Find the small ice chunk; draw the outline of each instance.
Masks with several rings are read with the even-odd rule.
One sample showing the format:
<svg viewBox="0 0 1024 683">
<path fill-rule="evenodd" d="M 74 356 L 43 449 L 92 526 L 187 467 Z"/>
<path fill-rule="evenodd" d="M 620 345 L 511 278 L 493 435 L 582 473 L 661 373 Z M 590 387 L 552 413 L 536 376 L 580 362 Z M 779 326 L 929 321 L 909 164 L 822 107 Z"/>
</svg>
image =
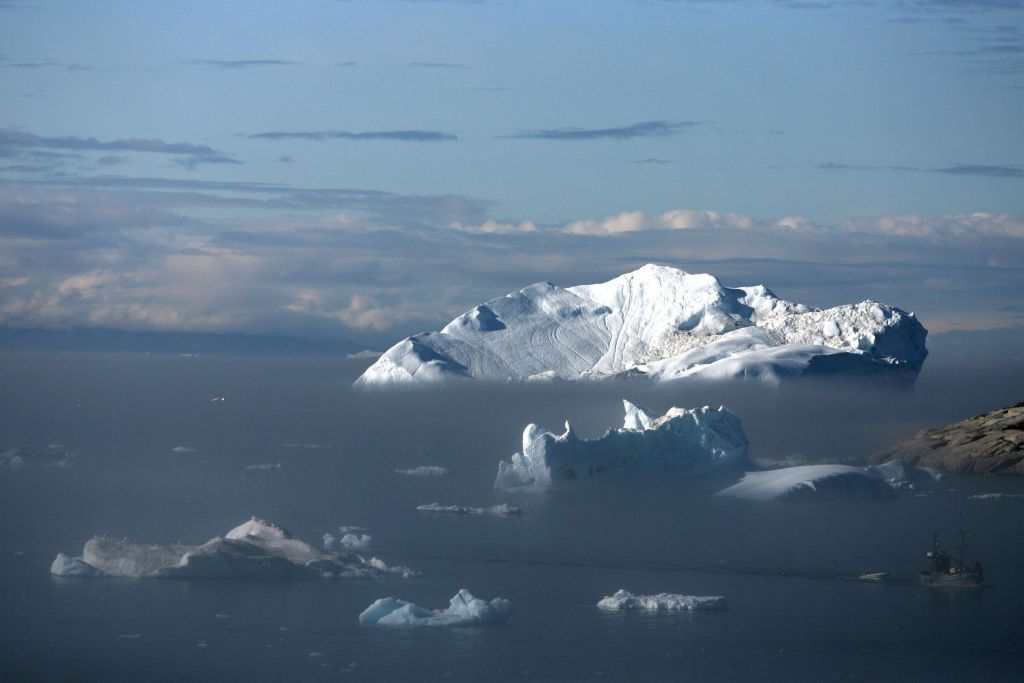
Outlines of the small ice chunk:
<svg viewBox="0 0 1024 683">
<path fill-rule="evenodd" d="M 186 446 L 180 445 L 170 449 L 175 453 L 191 453 L 196 451 L 196 449 Z"/>
<path fill-rule="evenodd" d="M 602 598 L 598 603 L 599 608 L 612 610 L 638 609 L 656 611 L 681 611 L 714 610 L 725 609 L 727 605 L 724 596 L 704 596 L 662 593 L 650 595 L 635 595 L 621 588 L 613 595 Z"/>
<path fill-rule="evenodd" d="M 80 557 L 72 557 L 63 553 L 59 553 L 51 564 L 50 573 L 56 576 L 74 577 L 93 576 L 97 575 L 97 570 L 92 566 L 87 563 Z"/>
<path fill-rule="evenodd" d="M 838 324 L 835 320 L 828 320 L 823 324 L 822 333 L 826 338 L 833 338 L 841 336 L 841 330 Z"/>
<path fill-rule="evenodd" d="M 490 515 L 505 516 L 521 514 L 522 510 L 518 507 L 505 504 L 500 504 L 490 507 L 485 508 L 479 507 L 470 507 L 455 505 L 442 505 L 438 503 L 433 503 L 417 506 L 417 510 L 421 511 L 462 515 Z"/>
<path fill-rule="evenodd" d="M 359 623 L 367 625 L 392 626 L 468 626 L 486 624 L 499 624 L 507 620 L 512 610 L 511 602 L 504 598 L 495 598 L 488 602 L 474 597 L 467 589 L 461 589 L 451 600 L 448 608 L 441 610 L 426 609 L 406 601 L 389 597 L 377 600 L 359 615 Z"/>
<path fill-rule="evenodd" d="M 282 466 L 280 462 L 275 463 L 255 464 L 247 465 L 245 469 L 248 471 L 260 471 L 279 470 Z"/>
<path fill-rule="evenodd" d="M 418 466 L 418 467 L 407 469 L 396 469 L 395 472 L 403 475 L 419 477 L 444 476 L 448 474 L 448 469 L 440 466 Z"/>
<path fill-rule="evenodd" d="M 967 498 L 977 500 L 992 500 L 1003 499 L 1024 498 L 1024 494 L 1018 493 L 1009 493 L 999 492 L 997 493 L 984 493 L 971 495 Z"/>
<path fill-rule="evenodd" d="M 355 550 L 365 550 L 369 548 L 373 538 L 368 534 L 363 534 L 345 533 L 339 537 L 326 532 L 323 536 L 323 545 L 326 550 L 340 550 L 344 549 Z"/>
</svg>

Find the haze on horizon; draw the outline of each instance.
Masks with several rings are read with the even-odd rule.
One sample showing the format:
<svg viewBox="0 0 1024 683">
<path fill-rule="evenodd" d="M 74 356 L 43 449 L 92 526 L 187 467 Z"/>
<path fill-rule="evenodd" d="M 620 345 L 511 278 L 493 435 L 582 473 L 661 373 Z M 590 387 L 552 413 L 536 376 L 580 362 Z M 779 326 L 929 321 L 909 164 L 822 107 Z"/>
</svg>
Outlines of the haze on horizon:
<svg viewBox="0 0 1024 683">
<path fill-rule="evenodd" d="M 718 275 L 727 286 L 765 284 L 782 297 L 824 307 L 874 298 L 916 312 L 930 332 L 1024 327 L 1024 135 L 1024 3 L 1013 0 L 903 0 L 892 2 L 753 0 L 606 0 L 594 3 L 345 1 L 243 3 L 87 3 L 10 0 L 0 8 L 0 329 L 99 327 L 146 331 L 233 332 L 351 340 L 380 348 L 407 334 L 437 327 L 480 302 L 542 280 L 568 285 L 602 281 L 651 261 Z"/>
</svg>

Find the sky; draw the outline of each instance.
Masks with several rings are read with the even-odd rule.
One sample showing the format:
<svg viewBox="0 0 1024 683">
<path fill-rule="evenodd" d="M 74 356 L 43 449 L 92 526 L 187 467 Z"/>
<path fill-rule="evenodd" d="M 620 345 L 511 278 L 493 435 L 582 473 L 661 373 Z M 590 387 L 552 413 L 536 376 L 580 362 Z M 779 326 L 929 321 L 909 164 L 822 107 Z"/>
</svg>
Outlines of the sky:
<svg viewBox="0 0 1024 683">
<path fill-rule="evenodd" d="M 932 332 L 1024 327 L 1024 0 L 625 0 L 561 1 L 327 0 L 191 2 L 0 0 L 0 328 L 106 327 L 131 330 L 258 333 L 356 341 L 379 349 L 407 334 L 435 328 L 476 304 L 540 280 L 570 286 L 604 280 L 650 261 L 717 275 L 726 286 L 765 284 L 783 298 L 823 307 L 874 298 L 915 312 Z"/>
</svg>

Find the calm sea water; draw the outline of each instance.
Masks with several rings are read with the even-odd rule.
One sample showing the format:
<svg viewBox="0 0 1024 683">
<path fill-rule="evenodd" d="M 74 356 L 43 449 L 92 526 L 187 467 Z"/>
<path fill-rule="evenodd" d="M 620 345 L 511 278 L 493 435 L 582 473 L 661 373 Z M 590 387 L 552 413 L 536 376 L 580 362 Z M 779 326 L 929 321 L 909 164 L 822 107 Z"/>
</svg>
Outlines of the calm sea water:
<svg viewBox="0 0 1024 683">
<path fill-rule="evenodd" d="M 757 386 L 648 389 L 638 387 L 482 387 L 428 394 L 363 396 L 348 388 L 367 362 L 338 360 L 8 353 L 0 355 L 0 448 L 61 444 L 78 455 L 73 467 L 0 471 L 0 674 L 3 680 L 436 680 L 1021 680 L 1024 675 L 1024 498 L 970 499 L 977 492 L 1024 494 L 1024 482 L 994 478 L 947 478 L 931 495 L 878 501 L 788 504 L 723 500 L 682 482 L 583 482 L 552 494 L 503 495 L 492 488 L 498 461 L 518 450 L 523 426 L 532 420 L 554 430 L 568 417 L 585 437 L 620 424 L 623 394 L 653 409 L 725 401 L 742 417 L 755 457 L 851 461 L 927 425 L 943 423 L 1020 400 L 1021 369 L 991 368 L 980 373 L 931 359 L 914 392 L 896 394 L 833 386 L 768 390 Z M 279 523 L 312 542 L 341 525 L 365 525 L 373 537 L 372 554 L 423 572 L 414 580 L 276 582 L 61 579 L 47 574 L 56 552 L 78 553 L 89 536 L 102 534 L 155 542 L 202 542 L 255 515 Z M 506 625 L 447 629 L 360 628 L 356 616 L 376 598 L 390 595 L 441 608 L 458 589 L 512 599 L 515 612 Z M 913 584 L 934 529 L 947 535 L 955 528 L 957 495 L 965 499 L 973 549 L 984 561 L 993 586 L 976 594 L 934 594 Z M 595 603 L 617 590 L 725 595 L 726 611 L 671 615 L 603 612 Z M 430 502 L 480 506 L 508 502 L 524 508 L 519 518 L 424 515 L 415 506 Z M 393 471 L 423 464 L 448 467 L 447 478 L 410 478 Z M 879 585 L 845 581 L 841 577 L 888 570 L 895 580 Z M 246 470 L 249 464 L 279 464 L 280 469 Z"/>
</svg>

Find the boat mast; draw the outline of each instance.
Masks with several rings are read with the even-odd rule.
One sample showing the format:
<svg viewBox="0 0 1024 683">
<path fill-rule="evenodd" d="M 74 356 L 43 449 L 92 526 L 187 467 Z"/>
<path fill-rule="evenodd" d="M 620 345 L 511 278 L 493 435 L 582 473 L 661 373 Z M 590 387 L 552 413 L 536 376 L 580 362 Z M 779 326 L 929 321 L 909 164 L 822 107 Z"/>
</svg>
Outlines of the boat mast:
<svg viewBox="0 0 1024 683">
<path fill-rule="evenodd" d="M 963 571 L 964 565 L 964 560 L 966 552 L 966 535 L 964 521 L 964 517 L 962 500 L 959 488 L 958 490 L 959 527 L 959 556 L 958 561 L 960 570 Z"/>
</svg>

